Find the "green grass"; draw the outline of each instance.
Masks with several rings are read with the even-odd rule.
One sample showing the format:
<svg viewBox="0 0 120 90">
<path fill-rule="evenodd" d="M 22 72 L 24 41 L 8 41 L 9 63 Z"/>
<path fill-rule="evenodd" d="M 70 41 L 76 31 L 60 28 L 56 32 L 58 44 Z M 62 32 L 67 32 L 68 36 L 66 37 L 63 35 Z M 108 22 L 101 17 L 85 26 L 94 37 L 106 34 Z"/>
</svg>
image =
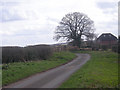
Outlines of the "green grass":
<svg viewBox="0 0 120 90">
<path fill-rule="evenodd" d="M 2 77 L 3 75 L 2 80 L 2 84 L 3 86 L 14 82 L 26 77 L 27 77 L 33 74 L 47 70 L 54 67 L 58 66 L 67 62 L 71 60 L 76 57 L 74 53 L 68 52 L 57 52 L 59 53 L 54 53 L 53 56 L 52 56 L 47 60 L 35 61 L 29 62 L 23 63 L 25 62 L 20 62 L 12 63 L 8 64 L 8 67 L 2 70 Z M 3 66 L 4 67 L 6 67 L 5 63 Z"/>
<path fill-rule="evenodd" d="M 59 87 L 61 88 L 117 88 L 118 86 L 118 54 L 116 53 L 110 52 L 96 51 L 92 51 L 90 52 L 86 51 L 84 52 L 76 52 L 79 53 L 87 53 L 91 54 L 91 59 L 80 69 L 75 73 L 66 81 Z"/>
<path fill-rule="evenodd" d="M 2 65 L 0 65 L 0 89 L 2 86 Z"/>
</svg>

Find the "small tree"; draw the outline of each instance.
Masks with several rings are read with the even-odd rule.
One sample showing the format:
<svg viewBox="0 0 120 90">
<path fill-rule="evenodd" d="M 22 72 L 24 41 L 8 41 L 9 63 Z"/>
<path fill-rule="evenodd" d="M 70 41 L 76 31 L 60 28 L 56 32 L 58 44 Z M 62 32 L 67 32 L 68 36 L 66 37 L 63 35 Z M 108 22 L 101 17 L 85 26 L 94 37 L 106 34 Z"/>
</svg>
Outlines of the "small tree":
<svg viewBox="0 0 120 90">
<path fill-rule="evenodd" d="M 67 40 L 68 41 L 73 41 L 74 45 L 78 46 L 79 48 L 81 45 L 82 36 L 84 36 L 88 37 L 92 34 L 94 33 L 94 24 L 92 20 L 86 15 L 82 13 L 76 12 L 72 13 L 70 13 L 65 15 L 65 18 L 64 16 L 59 24 L 59 26 L 57 26 L 55 33 L 55 37 L 53 38 L 57 40 L 57 41 L 62 38 L 63 39 Z"/>
<path fill-rule="evenodd" d="M 97 37 L 98 35 L 93 33 L 91 34 L 86 38 L 87 44 L 89 47 L 94 48 L 95 48 L 96 44 Z"/>
</svg>

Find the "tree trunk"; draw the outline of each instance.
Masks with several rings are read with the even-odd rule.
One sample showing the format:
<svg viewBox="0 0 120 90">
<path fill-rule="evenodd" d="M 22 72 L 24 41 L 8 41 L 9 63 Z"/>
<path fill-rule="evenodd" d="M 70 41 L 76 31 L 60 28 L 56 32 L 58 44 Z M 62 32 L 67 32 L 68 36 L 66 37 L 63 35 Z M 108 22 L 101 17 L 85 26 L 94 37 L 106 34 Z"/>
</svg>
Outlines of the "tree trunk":
<svg viewBox="0 0 120 90">
<path fill-rule="evenodd" d="M 81 40 L 82 39 L 78 40 L 78 46 L 80 49 L 81 45 Z"/>
<path fill-rule="evenodd" d="M 81 45 L 81 33 L 80 36 L 78 38 L 78 46 L 80 49 Z"/>
</svg>

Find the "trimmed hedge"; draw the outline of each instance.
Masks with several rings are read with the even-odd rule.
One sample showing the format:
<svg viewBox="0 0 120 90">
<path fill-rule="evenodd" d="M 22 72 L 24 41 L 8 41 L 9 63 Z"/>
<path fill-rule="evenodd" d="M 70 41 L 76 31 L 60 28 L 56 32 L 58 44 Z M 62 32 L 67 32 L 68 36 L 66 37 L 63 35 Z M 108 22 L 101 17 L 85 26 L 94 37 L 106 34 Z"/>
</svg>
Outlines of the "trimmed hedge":
<svg viewBox="0 0 120 90">
<path fill-rule="evenodd" d="M 48 58 L 50 55 L 51 57 L 52 51 L 51 46 L 47 45 L 36 45 L 34 46 L 20 47 L 2 47 L 2 63 L 6 63 L 17 62 L 22 62 L 25 61 L 23 62 L 27 61 L 38 60 L 44 59 L 44 60 Z"/>
</svg>

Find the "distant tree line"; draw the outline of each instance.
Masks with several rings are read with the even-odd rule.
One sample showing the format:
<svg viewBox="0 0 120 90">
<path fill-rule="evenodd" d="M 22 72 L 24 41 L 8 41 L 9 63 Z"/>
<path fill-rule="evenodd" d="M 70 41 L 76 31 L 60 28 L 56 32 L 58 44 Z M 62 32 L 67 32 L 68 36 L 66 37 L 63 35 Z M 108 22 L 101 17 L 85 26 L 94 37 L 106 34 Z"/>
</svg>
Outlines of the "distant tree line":
<svg viewBox="0 0 120 90">
<path fill-rule="evenodd" d="M 51 56 L 52 55 L 52 51 L 51 46 L 47 45 L 36 45 L 34 46 L 20 47 L 13 47 L 15 46 L 9 47 L 2 47 L 2 63 L 6 63 L 17 62 L 23 62 L 35 60 L 44 60 Z"/>
</svg>

